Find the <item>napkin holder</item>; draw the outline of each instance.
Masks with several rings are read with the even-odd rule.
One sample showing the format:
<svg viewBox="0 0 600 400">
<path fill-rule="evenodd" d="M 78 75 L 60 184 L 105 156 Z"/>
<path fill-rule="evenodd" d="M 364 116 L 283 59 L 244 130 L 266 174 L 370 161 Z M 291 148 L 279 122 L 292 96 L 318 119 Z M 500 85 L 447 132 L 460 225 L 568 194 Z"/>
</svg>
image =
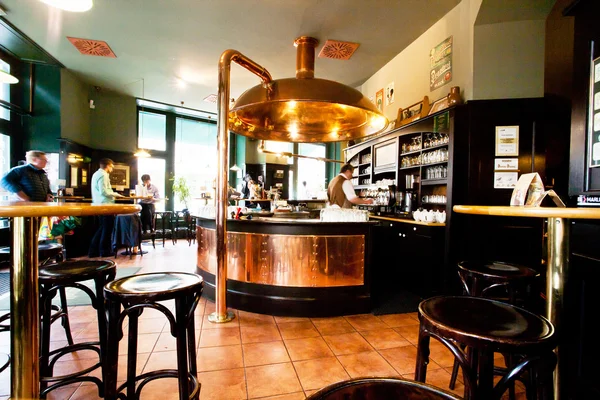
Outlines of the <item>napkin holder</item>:
<svg viewBox="0 0 600 400">
<path fill-rule="evenodd" d="M 519 179 L 512 193 L 510 204 L 512 206 L 528 206 L 537 207 L 541 206 L 545 199 L 550 199 L 555 206 L 560 207 L 567 207 L 553 189 L 545 192 L 542 180 L 538 173 L 530 173 L 528 174 L 523 174 Z"/>
</svg>

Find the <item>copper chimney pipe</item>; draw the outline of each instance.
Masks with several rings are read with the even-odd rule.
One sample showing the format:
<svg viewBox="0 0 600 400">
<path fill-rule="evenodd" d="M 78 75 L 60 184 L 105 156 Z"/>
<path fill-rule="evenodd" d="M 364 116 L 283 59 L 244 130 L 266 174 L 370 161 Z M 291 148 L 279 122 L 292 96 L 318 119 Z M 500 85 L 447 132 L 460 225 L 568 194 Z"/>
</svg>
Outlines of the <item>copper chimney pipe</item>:
<svg viewBox="0 0 600 400">
<path fill-rule="evenodd" d="M 302 36 L 294 41 L 294 46 L 297 47 L 296 66 L 296 79 L 310 79 L 314 78 L 315 58 L 315 49 L 318 44 L 318 40 L 314 38 L 306 36 Z"/>
</svg>

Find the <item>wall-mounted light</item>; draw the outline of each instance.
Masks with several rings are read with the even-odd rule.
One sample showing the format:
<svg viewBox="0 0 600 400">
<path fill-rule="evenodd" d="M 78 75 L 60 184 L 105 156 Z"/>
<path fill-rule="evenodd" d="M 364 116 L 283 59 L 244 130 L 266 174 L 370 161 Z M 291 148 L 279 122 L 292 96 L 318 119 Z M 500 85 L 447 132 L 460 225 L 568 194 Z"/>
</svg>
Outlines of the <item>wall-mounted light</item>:
<svg viewBox="0 0 600 400">
<path fill-rule="evenodd" d="M 320 157 L 315 157 L 302 155 L 298 154 L 294 154 L 290 152 L 280 152 L 270 151 L 265 148 L 265 141 L 261 140 L 258 145 L 258 151 L 265 154 L 269 154 L 274 155 L 277 157 L 292 157 L 308 159 L 312 159 L 325 162 L 330 162 L 343 164 L 345 162 L 338 160 L 331 159 Z"/>
<path fill-rule="evenodd" d="M 93 6 L 93 0 L 39 0 L 53 7 L 72 12 L 84 12 L 90 10 Z"/>
<path fill-rule="evenodd" d="M 83 161 L 84 159 L 82 156 L 74 153 L 69 153 L 66 160 L 70 164 L 76 164 Z"/>
</svg>

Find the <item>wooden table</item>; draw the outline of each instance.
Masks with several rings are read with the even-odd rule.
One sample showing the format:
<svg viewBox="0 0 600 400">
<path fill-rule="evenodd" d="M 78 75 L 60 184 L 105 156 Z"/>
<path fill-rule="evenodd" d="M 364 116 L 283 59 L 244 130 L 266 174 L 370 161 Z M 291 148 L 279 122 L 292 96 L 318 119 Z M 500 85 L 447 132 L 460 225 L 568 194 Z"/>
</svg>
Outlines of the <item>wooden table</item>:
<svg viewBox="0 0 600 400">
<path fill-rule="evenodd" d="M 111 204 L 91 205 L 86 203 L 0 202 L 0 217 L 11 217 L 12 247 L 12 268 L 10 301 L 11 307 L 11 399 L 38 399 L 40 394 L 39 377 L 39 323 L 38 248 L 38 217 L 49 216 L 85 216 L 123 214 L 137 212 L 142 208 L 138 205 L 122 204 Z"/>
<path fill-rule="evenodd" d="M 548 220 L 547 236 L 547 255 L 546 294 L 547 298 L 546 311 L 546 316 L 553 324 L 560 335 L 565 301 L 564 296 L 565 283 L 569 277 L 569 219 L 600 219 L 600 209 L 582 208 L 519 207 L 503 206 L 483 206 L 457 205 L 452 209 L 458 213 L 477 215 L 545 218 Z M 561 379 L 564 372 L 560 362 L 560 344 L 556 350 L 558 363 L 554 376 L 554 385 L 555 399 L 561 399 Z"/>
</svg>

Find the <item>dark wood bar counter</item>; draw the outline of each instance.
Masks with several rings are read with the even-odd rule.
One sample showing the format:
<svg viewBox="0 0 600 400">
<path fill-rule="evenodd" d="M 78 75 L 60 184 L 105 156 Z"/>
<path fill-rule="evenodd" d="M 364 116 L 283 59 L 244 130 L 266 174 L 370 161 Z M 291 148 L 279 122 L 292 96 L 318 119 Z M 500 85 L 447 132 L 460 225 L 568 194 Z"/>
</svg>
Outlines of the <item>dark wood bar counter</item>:
<svg viewBox="0 0 600 400">
<path fill-rule="evenodd" d="M 256 218 L 252 220 L 227 220 L 228 261 L 227 304 L 231 307 L 253 312 L 291 316 L 329 316 L 365 313 L 371 311 L 370 280 L 370 264 L 372 247 L 371 228 L 377 222 L 323 222 L 312 219 Z M 196 218 L 198 246 L 197 271 L 205 280 L 205 295 L 214 300 L 215 292 L 216 250 L 215 241 L 215 220 Z"/>
</svg>

